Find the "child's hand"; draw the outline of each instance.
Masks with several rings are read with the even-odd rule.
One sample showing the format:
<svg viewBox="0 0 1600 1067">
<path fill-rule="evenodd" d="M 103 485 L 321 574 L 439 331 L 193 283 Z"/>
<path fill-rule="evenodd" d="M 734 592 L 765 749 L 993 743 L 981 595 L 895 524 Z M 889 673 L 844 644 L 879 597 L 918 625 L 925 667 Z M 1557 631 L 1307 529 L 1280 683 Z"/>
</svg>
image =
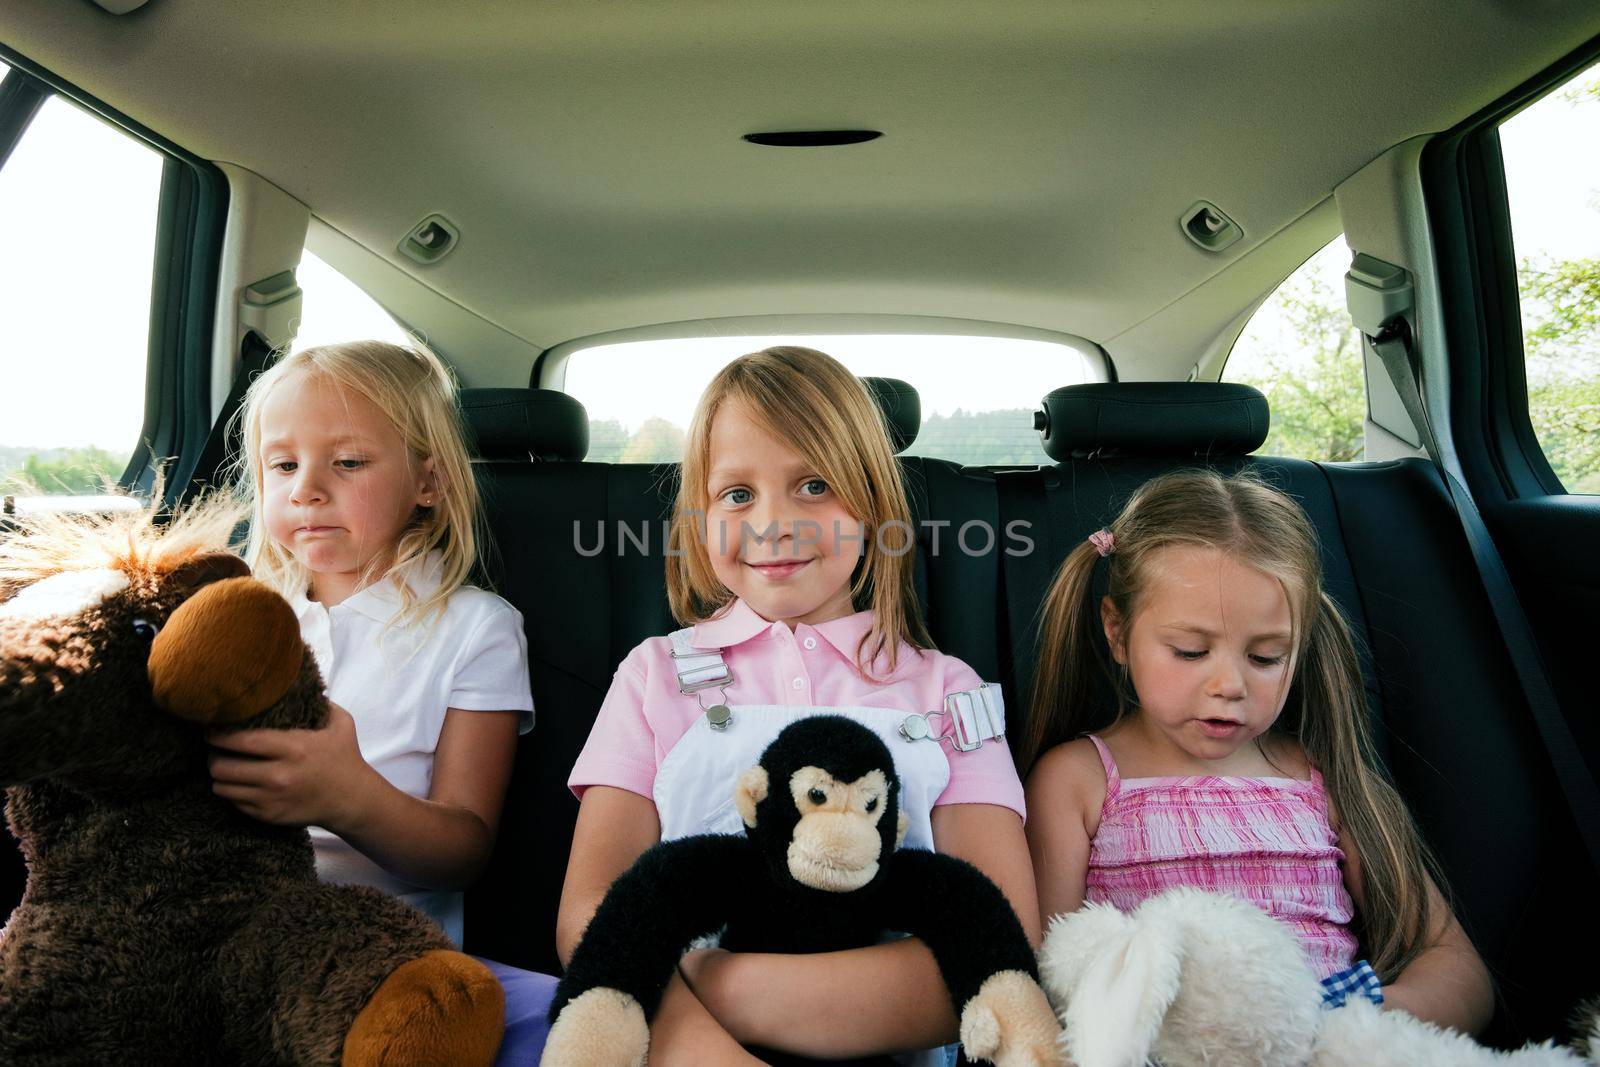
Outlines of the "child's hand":
<svg viewBox="0 0 1600 1067">
<path fill-rule="evenodd" d="M 366 779 L 375 774 L 360 754 L 353 718 L 345 709 L 331 702 L 328 725 L 318 730 L 284 730 L 262 729 L 210 734 L 208 740 L 214 749 L 208 761 L 215 794 L 232 802 L 244 813 L 264 822 L 280 825 L 318 825 L 337 833 L 357 818 L 363 798 L 371 795 Z"/>
</svg>

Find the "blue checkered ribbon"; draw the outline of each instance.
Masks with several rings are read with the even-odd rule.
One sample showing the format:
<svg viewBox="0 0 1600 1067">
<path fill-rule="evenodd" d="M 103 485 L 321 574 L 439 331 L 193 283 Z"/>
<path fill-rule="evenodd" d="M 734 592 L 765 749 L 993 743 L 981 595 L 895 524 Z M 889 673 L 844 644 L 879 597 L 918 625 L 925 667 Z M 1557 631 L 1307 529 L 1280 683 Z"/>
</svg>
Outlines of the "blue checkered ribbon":
<svg viewBox="0 0 1600 1067">
<path fill-rule="evenodd" d="M 1360 960 L 1347 969 L 1322 979 L 1323 993 L 1323 1007 L 1332 1009 L 1343 1006 L 1351 996 L 1364 997 L 1375 1004 L 1383 1004 L 1382 983 L 1367 960 Z"/>
</svg>

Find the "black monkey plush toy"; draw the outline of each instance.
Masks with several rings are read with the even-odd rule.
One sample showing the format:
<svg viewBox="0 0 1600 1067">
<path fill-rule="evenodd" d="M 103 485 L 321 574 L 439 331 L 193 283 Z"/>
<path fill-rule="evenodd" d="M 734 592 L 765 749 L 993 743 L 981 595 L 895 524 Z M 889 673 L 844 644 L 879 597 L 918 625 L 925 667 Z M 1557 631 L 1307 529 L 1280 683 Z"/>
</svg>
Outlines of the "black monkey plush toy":
<svg viewBox="0 0 1600 1067">
<path fill-rule="evenodd" d="M 1035 958 L 1017 917 L 998 888 L 967 862 L 921 850 L 897 850 L 907 823 L 899 808 L 899 783 L 889 751 L 873 731 L 841 715 L 820 715 L 800 720 L 784 729 L 736 784 L 734 798 L 746 827 L 745 835 L 702 835 L 661 843 L 648 850 L 614 882 L 579 943 L 551 1006 L 552 1027 L 541 1062 L 554 1067 L 618 1067 L 643 1063 L 648 1044 L 648 1024 L 684 950 L 697 938 L 723 930 L 720 945 L 731 951 L 802 953 L 840 950 L 875 944 L 887 930 L 921 937 L 934 954 L 952 998 L 966 1054 L 1005 1067 L 1062 1063 L 1058 1024 L 1038 983 Z"/>
</svg>

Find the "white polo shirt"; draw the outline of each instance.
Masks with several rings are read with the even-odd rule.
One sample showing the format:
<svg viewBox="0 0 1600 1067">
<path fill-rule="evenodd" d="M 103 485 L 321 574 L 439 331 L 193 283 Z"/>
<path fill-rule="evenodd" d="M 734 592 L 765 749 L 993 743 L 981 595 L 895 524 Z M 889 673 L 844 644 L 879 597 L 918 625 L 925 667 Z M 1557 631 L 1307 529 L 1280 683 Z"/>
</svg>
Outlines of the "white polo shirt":
<svg viewBox="0 0 1600 1067">
<path fill-rule="evenodd" d="M 299 594 L 289 599 L 324 678 L 330 698 L 353 716 L 362 758 L 398 789 L 425 800 L 431 788 L 434 755 L 447 709 L 522 712 L 519 734 L 532 729 L 533 713 L 525 637 L 520 613 L 502 598 L 476 587 L 462 587 L 452 594 L 443 613 L 404 626 L 390 624 L 400 611 L 399 591 L 390 578 L 364 588 L 330 609 Z M 431 915 L 458 946 L 463 937 L 463 897 L 460 891 L 423 889 L 400 880 L 329 831 L 313 825 L 310 829 L 319 877 L 327 883 L 372 885 L 401 897 Z M 438 587 L 438 557 L 432 556 L 405 578 L 420 600 Z"/>
</svg>

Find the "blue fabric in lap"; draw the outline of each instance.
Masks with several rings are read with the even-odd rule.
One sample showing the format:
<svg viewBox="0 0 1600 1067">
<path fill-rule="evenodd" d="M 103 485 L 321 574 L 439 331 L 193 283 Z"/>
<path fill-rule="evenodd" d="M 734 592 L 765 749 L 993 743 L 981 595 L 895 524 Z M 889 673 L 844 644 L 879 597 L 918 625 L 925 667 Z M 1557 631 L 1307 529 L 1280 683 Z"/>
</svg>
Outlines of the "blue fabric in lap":
<svg viewBox="0 0 1600 1067">
<path fill-rule="evenodd" d="M 1382 1004 L 1384 1000 L 1381 982 L 1367 960 L 1360 960 L 1347 969 L 1322 979 L 1323 993 L 1323 1006 L 1330 1009 L 1342 1007 L 1351 996 L 1368 999 L 1375 1004 Z"/>
<path fill-rule="evenodd" d="M 495 1062 L 497 1067 L 537 1064 L 548 1035 L 549 1026 L 547 1016 L 554 994 L 558 978 L 479 958 L 501 983 L 505 996 L 505 1034 Z"/>
</svg>

